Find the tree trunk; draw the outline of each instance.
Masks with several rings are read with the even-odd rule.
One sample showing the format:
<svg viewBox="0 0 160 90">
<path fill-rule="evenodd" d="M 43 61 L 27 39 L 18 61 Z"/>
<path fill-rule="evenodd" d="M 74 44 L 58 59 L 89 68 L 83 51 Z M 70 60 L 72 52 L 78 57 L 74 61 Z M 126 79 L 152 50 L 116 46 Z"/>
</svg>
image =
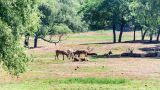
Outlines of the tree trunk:
<svg viewBox="0 0 160 90">
<path fill-rule="evenodd" d="M 121 26 L 120 35 L 119 33 L 119 38 L 118 42 L 121 43 L 122 39 L 123 32 L 124 24 L 122 22 Z"/>
<path fill-rule="evenodd" d="M 160 32 L 160 27 L 159 29 L 156 41 L 159 42 Z"/>
<path fill-rule="evenodd" d="M 116 43 L 116 27 L 114 23 L 113 26 L 113 43 Z"/>
<path fill-rule="evenodd" d="M 35 35 L 34 42 L 34 48 L 37 48 L 38 40 L 38 36 Z"/>
<path fill-rule="evenodd" d="M 29 40 L 30 36 L 29 35 L 25 35 L 24 45 L 25 47 L 29 47 Z"/>
<path fill-rule="evenodd" d="M 142 41 L 144 41 L 147 31 L 146 29 L 144 33 L 142 33 Z"/>
<path fill-rule="evenodd" d="M 151 43 L 153 39 L 153 35 L 150 35 L 150 41 Z"/>
<path fill-rule="evenodd" d="M 134 36 L 133 41 L 137 40 L 136 39 L 136 25 L 134 28 Z"/>
</svg>

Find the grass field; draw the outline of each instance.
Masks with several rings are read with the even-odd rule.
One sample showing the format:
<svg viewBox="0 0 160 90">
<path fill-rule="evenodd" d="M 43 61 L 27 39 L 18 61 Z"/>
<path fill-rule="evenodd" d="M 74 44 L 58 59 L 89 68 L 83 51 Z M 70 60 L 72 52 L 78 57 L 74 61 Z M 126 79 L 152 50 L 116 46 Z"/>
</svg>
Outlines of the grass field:
<svg viewBox="0 0 160 90">
<path fill-rule="evenodd" d="M 105 31 L 101 30 L 103 31 L 89 32 L 76 34 L 72 34 L 69 38 L 56 46 L 53 44 L 48 43 L 41 40 L 38 41 L 39 48 L 26 50 L 27 52 L 33 56 L 34 60 L 31 62 L 29 64 L 27 72 L 21 74 L 18 79 L 9 75 L 5 71 L 1 70 L 0 79 L 0 90 L 159 90 L 160 86 L 160 59 L 156 58 L 97 58 L 89 57 L 89 62 L 73 62 L 69 60 L 55 60 L 54 57 L 55 53 L 53 52 L 57 49 L 62 49 L 66 50 L 71 48 L 75 50 L 80 49 L 85 49 L 89 46 L 95 49 L 91 52 L 95 52 L 101 55 L 107 53 L 111 48 L 114 54 L 119 54 L 126 51 L 127 48 L 132 47 L 135 49 L 134 52 L 141 53 L 145 53 L 147 52 L 142 50 L 145 48 L 155 47 L 160 44 L 154 44 L 132 43 L 116 43 L 118 44 L 107 43 L 112 41 L 112 31 Z M 132 34 L 134 32 L 125 32 L 124 35 L 123 41 L 128 41 L 133 39 Z M 140 34 L 137 33 L 137 39 L 140 39 Z M 31 38 L 31 45 L 33 43 Z"/>
</svg>

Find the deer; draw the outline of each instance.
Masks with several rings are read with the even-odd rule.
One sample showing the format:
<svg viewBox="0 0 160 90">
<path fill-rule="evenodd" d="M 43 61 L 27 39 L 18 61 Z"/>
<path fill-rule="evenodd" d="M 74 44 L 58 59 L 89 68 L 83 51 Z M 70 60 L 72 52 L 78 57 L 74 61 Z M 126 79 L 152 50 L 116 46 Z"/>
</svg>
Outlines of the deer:
<svg viewBox="0 0 160 90">
<path fill-rule="evenodd" d="M 69 61 L 70 59 L 74 59 L 74 51 L 72 49 L 69 49 L 67 50 L 68 56 Z"/>
<path fill-rule="evenodd" d="M 73 62 L 78 62 L 82 60 L 78 57 L 74 56 L 73 58 Z"/>
<path fill-rule="evenodd" d="M 73 62 L 81 62 L 90 61 L 86 58 L 80 58 L 75 56 L 73 59 Z"/>
<path fill-rule="evenodd" d="M 122 53 L 121 56 L 124 57 L 132 56 L 133 54 L 134 48 L 128 48 L 127 51 L 127 53 Z"/>
<path fill-rule="evenodd" d="M 86 58 L 88 54 L 89 53 L 94 50 L 93 49 L 93 48 L 88 47 L 87 50 L 78 50 L 74 52 L 73 53 L 73 54 L 78 56 L 79 58 L 81 55 L 85 55 Z"/>
<path fill-rule="evenodd" d="M 114 53 L 110 50 L 108 53 L 104 54 L 104 55 L 108 57 L 112 55 L 110 54 L 112 54 Z"/>
<path fill-rule="evenodd" d="M 81 60 L 81 62 L 90 61 L 86 58 L 80 58 Z"/>
<path fill-rule="evenodd" d="M 59 59 L 59 55 L 62 55 L 63 56 L 63 60 L 64 60 L 64 56 L 66 56 L 68 59 L 69 55 L 66 51 L 62 50 L 56 50 L 55 60 Z"/>
</svg>

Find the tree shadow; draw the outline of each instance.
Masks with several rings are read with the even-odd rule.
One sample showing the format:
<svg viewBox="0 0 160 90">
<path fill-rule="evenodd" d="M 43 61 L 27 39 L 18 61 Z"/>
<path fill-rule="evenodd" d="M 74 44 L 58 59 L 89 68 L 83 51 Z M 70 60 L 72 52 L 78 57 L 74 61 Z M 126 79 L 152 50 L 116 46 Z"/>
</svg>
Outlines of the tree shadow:
<svg viewBox="0 0 160 90">
<path fill-rule="evenodd" d="M 29 49 L 33 49 L 42 48 L 45 46 L 37 46 L 39 47 L 34 48 L 36 47 L 29 47 Z"/>
<path fill-rule="evenodd" d="M 159 42 L 155 41 L 150 42 L 150 40 L 134 40 L 136 41 L 130 40 L 132 41 L 125 41 L 121 43 L 136 43 L 149 44 L 159 44 L 160 42 L 159 40 Z"/>
<path fill-rule="evenodd" d="M 107 59 L 113 58 L 114 59 L 125 58 L 129 59 L 130 58 L 136 58 L 149 59 L 160 59 L 160 57 L 152 56 L 140 57 L 142 56 L 121 56 L 121 54 L 115 54 L 117 55 L 112 55 L 108 56 L 104 55 L 90 56 L 93 58 L 97 58 L 104 59 L 105 57 L 105 59 L 109 58 Z M 139 53 L 134 53 L 135 55 Z M 143 54 L 146 55 L 148 54 Z"/>
<path fill-rule="evenodd" d="M 147 53 L 148 52 L 155 52 L 160 51 L 160 45 L 156 45 L 153 47 L 149 47 L 139 48 L 139 50 L 140 50 Z"/>
<path fill-rule="evenodd" d="M 100 43 L 90 43 L 78 44 L 81 45 L 90 45 L 101 44 L 99 45 L 104 44 L 115 44 L 112 42 L 104 42 Z"/>
<path fill-rule="evenodd" d="M 90 57 L 97 58 L 120 58 L 121 57 L 120 54 L 112 55 L 103 54 L 103 55 L 92 56 Z"/>
<path fill-rule="evenodd" d="M 160 41 L 158 42 L 157 41 L 153 41 L 151 42 L 149 40 L 135 40 L 134 42 L 132 39 L 131 41 L 125 41 L 120 43 L 141 43 L 141 44 L 160 44 Z M 101 42 L 101 43 L 84 43 L 84 44 L 79 44 L 79 45 L 95 45 L 95 44 L 103 45 L 103 44 L 117 44 L 112 42 Z M 117 43 L 118 43 L 118 42 Z"/>
</svg>

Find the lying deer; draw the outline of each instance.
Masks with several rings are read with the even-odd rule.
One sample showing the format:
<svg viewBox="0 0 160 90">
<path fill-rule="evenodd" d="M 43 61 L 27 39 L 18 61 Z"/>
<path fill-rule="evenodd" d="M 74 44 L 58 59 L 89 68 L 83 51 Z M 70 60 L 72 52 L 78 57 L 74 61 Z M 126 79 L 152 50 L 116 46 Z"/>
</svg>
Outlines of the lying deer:
<svg viewBox="0 0 160 90">
<path fill-rule="evenodd" d="M 106 54 L 104 54 L 105 56 L 110 57 L 111 55 L 112 54 L 113 54 L 111 50 Z"/>
<path fill-rule="evenodd" d="M 86 58 L 81 58 L 81 62 L 84 62 L 89 60 Z"/>
<path fill-rule="evenodd" d="M 81 59 L 77 57 L 74 57 L 73 60 L 73 62 L 77 62 L 81 61 Z"/>
<path fill-rule="evenodd" d="M 89 59 L 85 58 L 74 57 L 73 60 L 73 62 L 82 62 L 89 61 L 87 60 Z"/>
<path fill-rule="evenodd" d="M 68 59 L 69 55 L 66 51 L 60 50 L 56 50 L 55 60 L 59 59 L 59 55 L 62 55 L 63 56 L 63 60 L 64 60 L 64 56 L 66 56 Z"/>
<path fill-rule="evenodd" d="M 124 57 L 132 56 L 133 54 L 134 48 L 128 48 L 126 53 L 122 53 L 121 56 Z M 134 55 L 137 56 L 139 55 Z"/>
</svg>

